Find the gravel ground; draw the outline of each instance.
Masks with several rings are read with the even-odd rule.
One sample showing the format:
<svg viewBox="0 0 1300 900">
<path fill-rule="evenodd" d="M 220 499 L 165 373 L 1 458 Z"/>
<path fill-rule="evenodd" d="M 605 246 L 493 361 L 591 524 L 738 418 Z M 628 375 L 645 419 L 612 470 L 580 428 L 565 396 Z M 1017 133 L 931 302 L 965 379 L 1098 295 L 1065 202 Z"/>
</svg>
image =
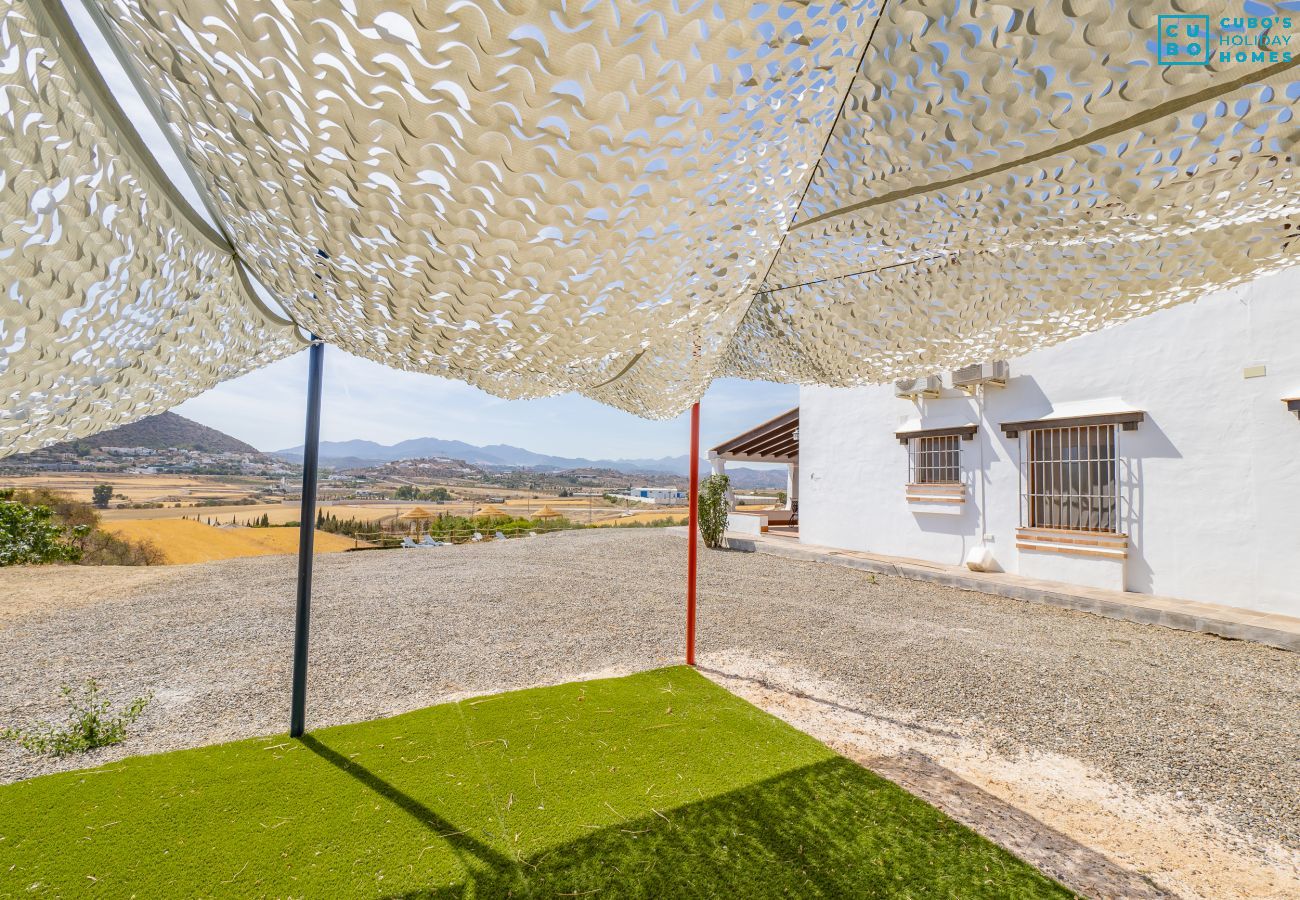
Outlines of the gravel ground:
<svg viewBox="0 0 1300 900">
<path fill-rule="evenodd" d="M 1165 793 L 1208 806 L 1250 836 L 1300 849 L 1300 656 L 1264 646 L 1133 624 L 935 585 L 755 554 L 702 553 L 699 635 L 702 662 L 746 652 L 816 673 L 866 709 L 965 730 L 1007 754 L 1024 748 L 1067 754 L 1144 793 Z M 335 554 L 317 557 L 308 715 L 311 728 L 391 714 L 458 696 L 680 662 L 684 547 L 682 539 L 651 530 L 604 530 L 445 550 Z M 295 567 L 292 557 L 268 557 L 153 570 L 67 568 L 0 570 L 0 724 L 21 724 L 57 714 L 57 685 L 95 675 L 118 700 L 151 691 L 156 697 L 125 746 L 95 752 L 90 761 L 282 731 L 287 726 Z M 87 765 L 87 759 L 39 761 L 6 744 L 0 751 L 0 780 Z"/>
</svg>

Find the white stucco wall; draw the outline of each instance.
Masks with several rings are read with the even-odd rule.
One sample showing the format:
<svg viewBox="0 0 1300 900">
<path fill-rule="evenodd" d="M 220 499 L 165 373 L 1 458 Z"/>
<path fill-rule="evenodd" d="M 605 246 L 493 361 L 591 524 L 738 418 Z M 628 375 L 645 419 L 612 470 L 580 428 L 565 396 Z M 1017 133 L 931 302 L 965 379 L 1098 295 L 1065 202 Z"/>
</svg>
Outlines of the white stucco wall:
<svg viewBox="0 0 1300 900">
<path fill-rule="evenodd" d="M 1137 432 L 1120 432 L 1120 450 L 1130 477 L 1125 526 L 1131 540 L 1122 580 L 1127 590 L 1300 615 L 1300 421 L 1280 400 L 1300 395 L 1300 268 L 1293 269 L 1010 361 L 1012 379 L 1005 388 L 989 388 L 982 416 L 973 398 L 946 388 L 940 398 L 912 402 L 894 397 L 892 385 L 853 389 L 803 388 L 800 399 L 800 533 L 807 543 L 957 564 L 985 533 L 1003 570 L 1080 583 L 1090 579 L 1073 557 L 1040 554 L 1031 566 L 1014 546 L 1020 511 L 1019 439 L 1004 437 L 998 423 L 1040 417 L 1059 404 L 1117 397 L 1147 413 Z M 978 422 L 976 440 L 962 443 L 962 466 L 971 482 L 965 505 L 957 516 L 912 511 L 906 501 L 907 453 L 893 432 L 919 415 L 923 428 Z M 1243 378 L 1244 368 L 1264 365 L 1264 377 Z"/>
</svg>

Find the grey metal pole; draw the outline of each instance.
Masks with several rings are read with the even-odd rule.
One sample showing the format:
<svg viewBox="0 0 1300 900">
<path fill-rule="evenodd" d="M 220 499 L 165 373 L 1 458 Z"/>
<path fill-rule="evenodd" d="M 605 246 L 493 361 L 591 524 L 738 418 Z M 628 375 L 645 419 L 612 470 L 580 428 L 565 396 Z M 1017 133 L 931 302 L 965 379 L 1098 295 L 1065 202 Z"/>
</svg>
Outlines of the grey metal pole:
<svg viewBox="0 0 1300 900">
<path fill-rule="evenodd" d="M 306 424 L 303 459 L 303 470 L 294 647 L 290 737 L 301 737 L 304 732 L 308 646 L 317 490 L 320 422 L 324 345 L 313 335 L 310 349 Z"/>
</svg>

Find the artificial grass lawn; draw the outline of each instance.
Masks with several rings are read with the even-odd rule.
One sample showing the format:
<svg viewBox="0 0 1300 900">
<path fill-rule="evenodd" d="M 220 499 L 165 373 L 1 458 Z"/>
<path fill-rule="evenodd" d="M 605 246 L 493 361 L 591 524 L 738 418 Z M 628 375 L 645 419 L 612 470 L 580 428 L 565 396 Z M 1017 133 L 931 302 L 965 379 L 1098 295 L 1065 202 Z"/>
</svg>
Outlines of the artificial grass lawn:
<svg viewBox="0 0 1300 900">
<path fill-rule="evenodd" d="M 684 667 L 516 692 L 439 706 L 379 721 L 323 729 L 300 741 L 276 737 L 132 758 L 96 769 L 46 776 L 0 788 L 0 894 L 168 897 L 252 895 L 454 897 L 541 896 L 831 896 L 1056 897 L 1070 894 L 1029 866 L 929 806 Z"/>
</svg>

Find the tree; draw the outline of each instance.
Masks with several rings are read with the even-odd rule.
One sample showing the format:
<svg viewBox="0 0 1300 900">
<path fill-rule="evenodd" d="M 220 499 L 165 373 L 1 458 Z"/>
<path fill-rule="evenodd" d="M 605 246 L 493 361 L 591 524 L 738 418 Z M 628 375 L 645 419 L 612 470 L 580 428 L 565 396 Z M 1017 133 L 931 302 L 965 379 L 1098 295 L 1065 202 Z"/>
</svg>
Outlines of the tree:
<svg viewBox="0 0 1300 900">
<path fill-rule="evenodd" d="M 113 489 L 111 485 L 107 484 L 101 484 L 95 486 L 92 490 L 92 500 L 94 507 L 102 509 L 107 509 L 113 496 Z"/>
<path fill-rule="evenodd" d="M 75 562 L 80 558 L 81 549 L 70 540 L 66 529 L 55 521 L 51 509 L 46 506 L 31 506 L 8 500 L 0 500 L 0 566 L 49 563 L 62 561 Z M 72 529 L 78 538 L 84 526 L 77 526 Z"/>
<path fill-rule="evenodd" d="M 787 502 L 787 493 L 784 491 L 779 491 L 777 497 L 777 505 L 780 507 L 785 507 Z"/>
<path fill-rule="evenodd" d="M 702 481 L 698 504 L 698 518 L 700 533 L 707 548 L 718 548 L 723 545 L 728 513 L 728 504 L 727 495 L 730 485 L 730 477 L 725 475 L 714 474 Z"/>
</svg>

